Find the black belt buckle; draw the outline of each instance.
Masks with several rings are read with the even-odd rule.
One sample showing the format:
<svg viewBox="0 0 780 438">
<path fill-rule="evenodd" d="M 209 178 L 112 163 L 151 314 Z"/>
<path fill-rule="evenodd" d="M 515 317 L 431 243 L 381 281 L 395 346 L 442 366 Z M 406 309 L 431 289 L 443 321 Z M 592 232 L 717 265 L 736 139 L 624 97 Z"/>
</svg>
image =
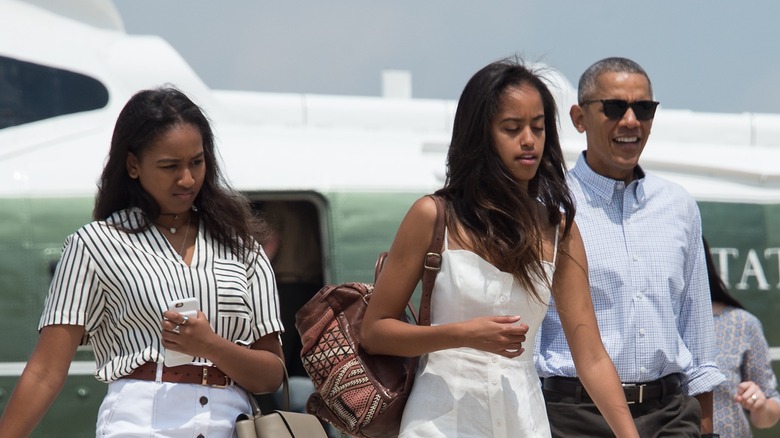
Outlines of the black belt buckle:
<svg viewBox="0 0 780 438">
<path fill-rule="evenodd" d="M 641 404 L 644 400 L 644 388 L 648 385 L 644 384 L 622 383 L 626 397 L 628 406 L 629 405 L 637 403 Z M 629 394 L 634 393 L 636 394 L 636 390 L 638 387 L 638 400 L 634 401 L 629 399 Z"/>
</svg>

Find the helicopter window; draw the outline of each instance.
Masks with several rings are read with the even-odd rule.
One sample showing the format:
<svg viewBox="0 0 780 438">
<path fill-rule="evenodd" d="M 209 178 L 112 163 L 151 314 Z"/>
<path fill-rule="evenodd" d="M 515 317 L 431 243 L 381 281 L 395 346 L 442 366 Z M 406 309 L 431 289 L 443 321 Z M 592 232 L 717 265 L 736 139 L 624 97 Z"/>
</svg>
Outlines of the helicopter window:
<svg viewBox="0 0 780 438">
<path fill-rule="evenodd" d="M 19 125 L 58 116 L 92 110 L 104 107 L 108 102 L 108 91 L 104 85 L 95 79 L 82 74 L 19 60 L 0 55 L 0 129 Z"/>
</svg>

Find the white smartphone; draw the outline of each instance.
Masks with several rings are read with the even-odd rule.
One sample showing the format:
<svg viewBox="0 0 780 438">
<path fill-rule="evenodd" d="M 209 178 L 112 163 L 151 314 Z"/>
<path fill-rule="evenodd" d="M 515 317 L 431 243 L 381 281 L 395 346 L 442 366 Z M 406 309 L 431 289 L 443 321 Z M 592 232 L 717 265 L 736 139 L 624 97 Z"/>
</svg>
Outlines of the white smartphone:
<svg viewBox="0 0 780 438">
<path fill-rule="evenodd" d="M 169 304 L 169 310 L 174 311 L 191 318 L 195 318 L 199 309 L 199 304 L 197 298 L 184 298 L 186 299 L 175 300 Z M 184 353 L 171 350 L 166 350 L 164 353 L 164 364 L 168 367 L 172 367 L 191 363 L 195 357 Z"/>
</svg>

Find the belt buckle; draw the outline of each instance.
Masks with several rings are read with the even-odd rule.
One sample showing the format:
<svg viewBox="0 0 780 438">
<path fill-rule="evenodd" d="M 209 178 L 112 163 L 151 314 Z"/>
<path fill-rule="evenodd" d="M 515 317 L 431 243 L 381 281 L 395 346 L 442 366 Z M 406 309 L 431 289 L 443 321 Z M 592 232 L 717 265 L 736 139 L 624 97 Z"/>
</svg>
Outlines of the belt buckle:
<svg viewBox="0 0 780 438">
<path fill-rule="evenodd" d="M 637 403 L 641 404 L 642 402 L 643 404 L 643 390 L 646 385 L 646 384 L 623 383 L 622 383 L 623 388 L 639 388 L 639 392 L 638 401 L 635 401 L 637 402 L 627 400 L 627 404 L 630 405 Z"/>
<path fill-rule="evenodd" d="M 201 384 L 205 386 L 209 386 L 215 388 L 223 389 L 230 385 L 231 382 L 229 377 L 225 374 L 225 382 L 223 385 L 215 384 L 208 384 L 209 369 L 212 367 L 206 366 L 202 366 L 202 379 Z"/>
</svg>

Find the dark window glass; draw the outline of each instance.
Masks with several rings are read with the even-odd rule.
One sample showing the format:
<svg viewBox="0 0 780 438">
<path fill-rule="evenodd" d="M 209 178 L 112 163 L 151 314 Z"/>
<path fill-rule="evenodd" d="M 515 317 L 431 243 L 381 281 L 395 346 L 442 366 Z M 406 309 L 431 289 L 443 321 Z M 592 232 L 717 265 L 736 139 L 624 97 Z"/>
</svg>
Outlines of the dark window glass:
<svg viewBox="0 0 780 438">
<path fill-rule="evenodd" d="M 108 102 L 108 91 L 104 85 L 95 79 L 82 74 L 0 56 L 0 129 L 63 115 L 103 108 Z"/>
</svg>

